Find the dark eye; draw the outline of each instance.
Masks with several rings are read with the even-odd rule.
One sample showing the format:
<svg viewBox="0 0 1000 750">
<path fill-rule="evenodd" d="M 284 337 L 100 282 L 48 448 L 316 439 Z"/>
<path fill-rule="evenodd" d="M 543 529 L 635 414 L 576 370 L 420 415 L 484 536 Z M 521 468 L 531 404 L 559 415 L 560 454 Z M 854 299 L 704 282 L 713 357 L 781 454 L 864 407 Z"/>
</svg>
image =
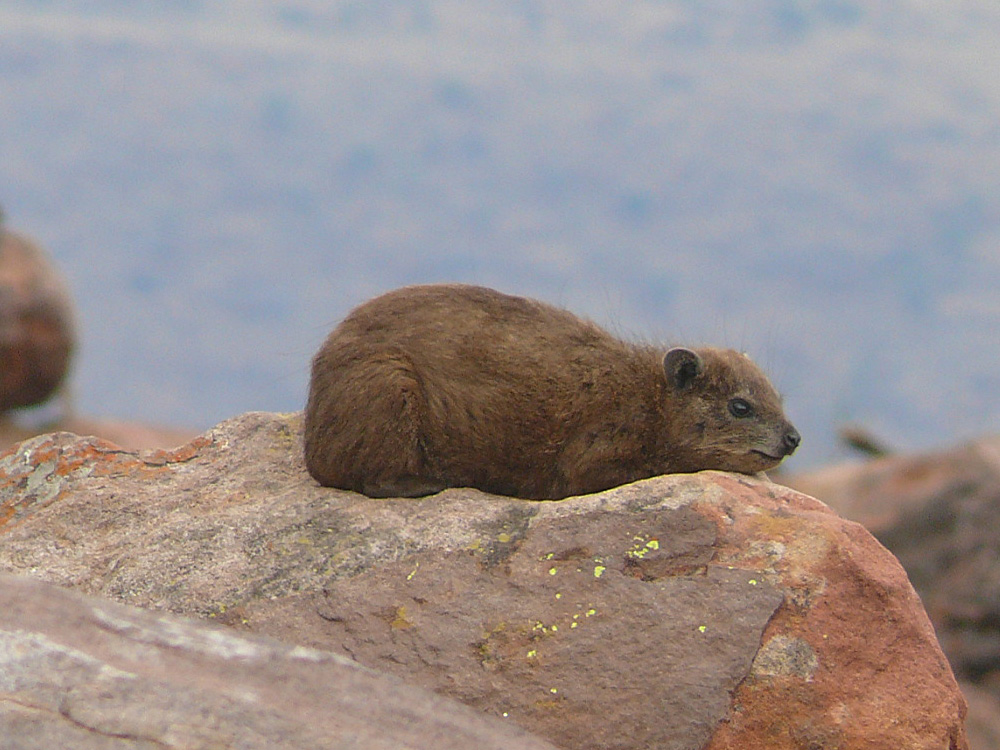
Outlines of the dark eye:
<svg viewBox="0 0 1000 750">
<path fill-rule="evenodd" d="M 733 417 L 740 419 L 752 417 L 755 413 L 752 405 L 744 399 L 740 398 L 733 398 L 728 403 L 728 408 Z"/>
</svg>

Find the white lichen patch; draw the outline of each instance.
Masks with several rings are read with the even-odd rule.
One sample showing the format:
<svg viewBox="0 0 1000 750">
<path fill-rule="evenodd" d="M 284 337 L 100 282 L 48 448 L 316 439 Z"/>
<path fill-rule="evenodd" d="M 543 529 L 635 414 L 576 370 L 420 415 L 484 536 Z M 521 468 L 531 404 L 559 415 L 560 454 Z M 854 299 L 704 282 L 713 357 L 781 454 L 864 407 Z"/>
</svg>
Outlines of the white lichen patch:
<svg viewBox="0 0 1000 750">
<path fill-rule="evenodd" d="M 82 670 L 103 679 L 123 678 L 130 679 L 136 677 L 132 673 L 117 669 L 86 653 L 52 640 L 42 634 L 21 630 L 0 630 L 0 692 L 16 692 L 27 688 L 26 682 L 33 682 L 45 675 L 58 674 L 71 681 L 74 670 Z"/>
<path fill-rule="evenodd" d="M 767 539 L 765 540 L 754 540 L 749 543 L 746 555 L 748 557 L 756 557 L 763 558 L 767 569 L 773 571 L 780 563 L 784 557 L 786 552 L 786 546 L 782 542 L 775 540 Z"/>
<path fill-rule="evenodd" d="M 91 609 L 94 616 L 103 626 L 116 632 L 135 642 L 157 646 L 166 646 L 204 653 L 227 659 L 263 659 L 271 652 L 266 647 L 220 631 L 199 629 L 193 626 L 164 619 L 157 622 L 153 625 L 146 625 L 113 615 L 99 607 Z"/>
<path fill-rule="evenodd" d="M 810 681 L 819 665 L 819 660 L 811 646 L 804 639 L 783 635 L 775 635 L 760 648 L 752 664 L 751 673 L 755 678 L 764 678 L 782 676 L 798 677 L 806 681 Z"/>
</svg>

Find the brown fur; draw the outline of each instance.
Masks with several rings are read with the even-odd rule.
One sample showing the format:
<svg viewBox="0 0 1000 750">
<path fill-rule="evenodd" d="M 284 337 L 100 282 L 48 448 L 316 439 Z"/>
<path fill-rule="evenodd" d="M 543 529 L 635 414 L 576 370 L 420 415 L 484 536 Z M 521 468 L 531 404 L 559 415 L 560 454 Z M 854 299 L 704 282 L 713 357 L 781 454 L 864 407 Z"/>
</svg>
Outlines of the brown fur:
<svg viewBox="0 0 1000 750">
<path fill-rule="evenodd" d="M 537 499 L 555 499 L 598 491 L 657 474 L 714 469 L 753 473 L 772 468 L 797 447 L 800 438 L 783 413 L 779 397 L 761 371 L 743 354 L 723 349 L 663 349 L 627 343 L 568 312 L 540 302 L 466 285 L 429 285 L 398 289 L 359 306 L 334 330 L 314 358 L 305 422 L 305 459 L 311 475 L 323 485 L 358 491 L 373 497 L 426 495 L 454 486 L 470 486 L 494 493 Z M 734 398 L 746 401 L 754 413 L 737 419 L 729 408 Z"/>
</svg>

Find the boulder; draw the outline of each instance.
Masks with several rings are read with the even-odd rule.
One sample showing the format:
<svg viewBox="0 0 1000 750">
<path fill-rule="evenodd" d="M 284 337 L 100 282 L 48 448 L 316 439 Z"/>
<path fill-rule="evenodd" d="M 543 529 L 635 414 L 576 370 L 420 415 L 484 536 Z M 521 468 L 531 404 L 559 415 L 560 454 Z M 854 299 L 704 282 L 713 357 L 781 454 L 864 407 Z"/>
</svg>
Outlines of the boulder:
<svg viewBox="0 0 1000 750">
<path fill-rule="evenodd" d="M 285 644 L 259 637 L 241 636 L 217 626 L 144 611 L 88 597 L 27 578 L 0 576 L 0 742 L 5 750 L 52 748 L 99 750 L 163 747 L 178 748 L 260 748 L 426 750 L 488 748 L 496 750 L 554 750 L 552 745 L 455 702 L 372 672 L 341 656 Z"/>
<path fill-rule="evenodd" d="M 134 453 L 97 439 L 57 433 L 31 439 L 0 458 L 0 568 L 141 607 L 184 614 L 338 654 L 516 724 L 564 748 L 888 748 L 965 749 L 965 704 L 919 600 L 900 565 L 861 525 L 839 518 L 819 501 L 762 479 L 714 472 L 658 477 L 598 494 L 555 502 L 531 502 L 457 488 L 424 499 L 378 500 L 317 486 L 301 463 L 301 415 L 247 414 L 224 423 L 177 450 Z"/>
<path fill-rule="evenodd" d="M 0 221 L 0 414 L 13 409 L 38 405 L 46 401 L 61 385 L 67 374 L 75 341 L 71 298 L 65 282 L 42 249 L 29 239 L 6 229 Z"/>
<path fill-rule="evenodd" d="M 786 478 L 790 484 L 823 499 L 847 516 L 865 524 L 901 561 L 924 603 L 955 673 L 966 685 L 975 686 L 976 699 L 969 702 L 976 734 L 991 733 L 1000 737 L 1000 722 L 985 693 L 991 694 L 994 703 L 1000 699 L 1000 533 L 1000 437 L 987 437 L 952 448 L 926 454 L 893 456 L 862 463 L 847 464 Z M 984 750 L 1000 745 L 983 744 Z"/>
</svg>

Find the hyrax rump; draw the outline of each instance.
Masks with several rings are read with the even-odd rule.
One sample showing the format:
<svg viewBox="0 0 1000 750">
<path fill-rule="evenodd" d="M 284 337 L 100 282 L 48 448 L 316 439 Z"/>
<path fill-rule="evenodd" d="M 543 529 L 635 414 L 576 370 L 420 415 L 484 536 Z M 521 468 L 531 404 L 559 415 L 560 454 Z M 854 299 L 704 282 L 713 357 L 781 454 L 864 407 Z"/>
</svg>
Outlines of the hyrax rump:
<svg viewBox="0 0 1000 750">
<path fill-rule="evenodd" d="M 783 414 L 780 398 L 764 374 L 744 354 L 724 349 L 659 348 L 628 343 L 562 309 L 480 287 L 448 284 L 405 287 L 361 304 L 331 333 L 314 358 L 305 418 L 305 461 L 310 474 L 322 485 L 357 491 L 372 497 L 415 497 L 434 493 L 448 487 L 474 487 L 488 492 L 531 499 L 556 499 L 595 492 L 654 475 L 712 469 L 753 473 L 772 468 L 798 447 L 800 435 Z"/>
</svg>

